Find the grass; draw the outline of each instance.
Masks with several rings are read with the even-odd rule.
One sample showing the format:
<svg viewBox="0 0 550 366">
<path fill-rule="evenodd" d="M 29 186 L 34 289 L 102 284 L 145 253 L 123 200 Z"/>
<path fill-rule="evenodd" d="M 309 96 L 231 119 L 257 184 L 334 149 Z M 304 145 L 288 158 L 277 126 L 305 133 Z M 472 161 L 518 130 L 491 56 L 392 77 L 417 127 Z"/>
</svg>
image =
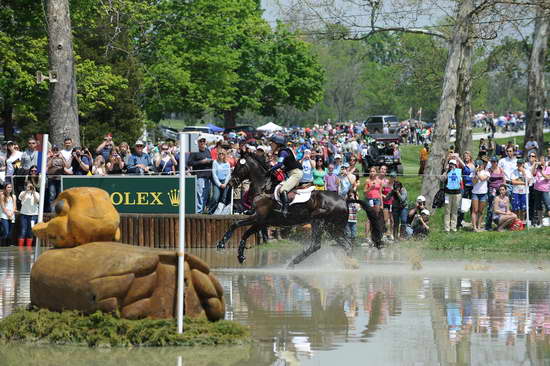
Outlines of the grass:
<svg viewBox="0 0 550 366">
<path fill-rule="evenodd" d="M 84 315 L 76 311 L 53 312 L 45 309 L 17 309 L 15 312 L 0 321 L 0 343 L 22 342 L 43 344 L 74 345 L 86 345 L 90 347 L 118 347 L 153 346 L 157 347 L 170 346 L 224 345 L 244 344 L 250 341 L 250 336 L 248 328 L 235 322 L 222 320 L 217 322 L 210 322 L 205 319 L 195 319 L 185 318 L 184 334 L 178 334 L 175 320 L 154 320 L 150 319 L 134 320 L 123 319 L 116 315 L 103 313 L 99 311 L 89 315 Z"/>
</svg>

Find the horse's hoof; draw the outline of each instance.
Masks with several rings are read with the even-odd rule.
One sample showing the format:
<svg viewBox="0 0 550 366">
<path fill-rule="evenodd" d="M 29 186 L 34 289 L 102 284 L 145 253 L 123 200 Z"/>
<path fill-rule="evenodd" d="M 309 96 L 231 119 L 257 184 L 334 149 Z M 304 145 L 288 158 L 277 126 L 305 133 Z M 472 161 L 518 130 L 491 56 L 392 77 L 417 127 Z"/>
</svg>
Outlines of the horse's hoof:
<svg viewBox="0 0 550 366">
<path fill-rule="evenodd" d="M 238 255 L 237 257 L 240 264 L 241 264 L 245 261 L 246 257 L 243 255 Z"/>
<path fill-rule="evenodd" d="M 220 250 L 224 250 L 225 248 L 225 243 L 223 241 L 219 241 L 216 246 L 217 249 Z"/>
</svg>

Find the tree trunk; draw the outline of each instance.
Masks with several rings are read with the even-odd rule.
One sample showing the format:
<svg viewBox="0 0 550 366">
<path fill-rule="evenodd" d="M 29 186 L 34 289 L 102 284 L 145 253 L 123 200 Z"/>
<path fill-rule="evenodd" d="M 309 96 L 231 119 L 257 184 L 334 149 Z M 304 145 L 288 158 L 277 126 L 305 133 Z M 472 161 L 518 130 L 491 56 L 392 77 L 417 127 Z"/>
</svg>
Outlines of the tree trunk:
<svg viewBox="0 0 550 366">
<path fill-rule="evenodd" d="M 54 144 L 62 145 L 64 138 L 68 137 L 72 139 L 75 145 L 80 145 L 77 97 L 76 77 L 74 65 L 71 24 L 68 0 L 49 0 L 47 10 L 48 16 L 49 60 L 50 68 L 57 77 L 57 82 L 50 84 L 49 110 L 50 114 L 50 129 L 51 139 Z"/>
<path fill-rule="evenodd" d="M 224 127 L 227 128 L 235 127 L 236 126 L 236 122 L 237 114 L 238 114 L 236 110 L 228 110 L 223 112 L 224 120 Z"/>
<path fill-rule="evenodd" d="M 462 56 L 458 74 L 457 103 L 455 109 L 456 135 L 455 150 L 462 155 L 466 151 L 472 151 L 472 118 L 471 97 L 472 75 L 472 65 L 473 49 L 472 42 L 468 41 L 465 46 Z"/>
<path fill-rule="evenodd" d="M 473 9 L 473 0 L 464 0 L 459 3 L 458 14 L 453 37 L 451 43 L 446 66 L 443 83 L 442 94 L 433 136 L 433 141 L 428 162 L 425 171 L 422 183 L 422 194 L 426 197 L 428 207 L 430 207 L 434 196 L 439 188 L 439 180 L 434 178 L 441 175 L 449 146 L 450 137 L 449 128 L 450 122 L 454 115 L 456 103 L 458 84 L 458 72 L 463 53 L 467 42 L 469 26 L 467 19 Z"/>
<path fill-rule="evenodd" d="M 543 130 L 544 124 L 544 110 L 546 102 L 546 97 L 544 73 L 545 59 L 547 53 L 550 22 L 550 17 L 546 15 L 544 9 L 537 7 L 535 26 L 533 37 L 533 44 L 529 62 L 528 73 L 528 93 L 527 126 L 525 132 L 525 142 L 532 136 L 534 136 L 539 146 L 539 155 L 543 154 L 544 148 Z"/>
<path fill-rule="evenodd" d="M 1 117 L 3 121 L 4 135 L 4 140 L 14 140 L 14 135 L 13 112 L 13 105 L 7 102 L 5 102 L 3 108 L 1 112 Z"/>
</svg>

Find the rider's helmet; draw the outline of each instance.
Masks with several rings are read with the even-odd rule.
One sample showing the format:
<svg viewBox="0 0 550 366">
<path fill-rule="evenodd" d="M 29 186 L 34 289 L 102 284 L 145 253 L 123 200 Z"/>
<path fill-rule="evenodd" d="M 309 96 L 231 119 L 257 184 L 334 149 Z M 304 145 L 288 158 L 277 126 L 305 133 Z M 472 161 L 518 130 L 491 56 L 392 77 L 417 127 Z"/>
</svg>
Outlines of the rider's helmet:
<svg viewBox="0 0 550 366">
<path fill-rule="evenodd" d="M 277 135 L 273 135 L 272 137 L 271 135 L 270 141 L 278 145 L 285 145 L 285 138 L 283 136 Z"/>
</svg>

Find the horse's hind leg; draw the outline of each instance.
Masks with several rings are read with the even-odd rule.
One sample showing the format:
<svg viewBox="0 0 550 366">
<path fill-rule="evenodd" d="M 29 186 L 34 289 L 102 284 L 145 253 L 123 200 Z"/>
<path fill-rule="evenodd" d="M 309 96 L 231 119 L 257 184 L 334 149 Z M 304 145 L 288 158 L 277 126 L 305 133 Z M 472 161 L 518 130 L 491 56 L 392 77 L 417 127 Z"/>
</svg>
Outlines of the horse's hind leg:
<svg viewBox="0 0 550 366">
<path fill-rule="evenodd" d="M 297 264 L 301 262 L 306 258 L 321 248 L 321 238 L 322 232 L 320 226 L 321 226 L 319 221 L 314 221 L 312 224 L 312 241 L 307 249 L 306 249 L 301 253 L 294 258 L 288 266 L 289 268 L 293 268 Z"/>
<path fill-rule="evenodd" d="M 241 264 L 245 261 L 246 257 L 244 256 L 244 252 L 246 248 L 246 242 L 249 237 L 253 234 L 257 232 L 258 232 L 261 227 L 257 224 L 253 224 L 243 235 L 241 238 L 239 245 L 238 252 L 238 257 L 237 255 L 238 260 Z"/>
</svg>

